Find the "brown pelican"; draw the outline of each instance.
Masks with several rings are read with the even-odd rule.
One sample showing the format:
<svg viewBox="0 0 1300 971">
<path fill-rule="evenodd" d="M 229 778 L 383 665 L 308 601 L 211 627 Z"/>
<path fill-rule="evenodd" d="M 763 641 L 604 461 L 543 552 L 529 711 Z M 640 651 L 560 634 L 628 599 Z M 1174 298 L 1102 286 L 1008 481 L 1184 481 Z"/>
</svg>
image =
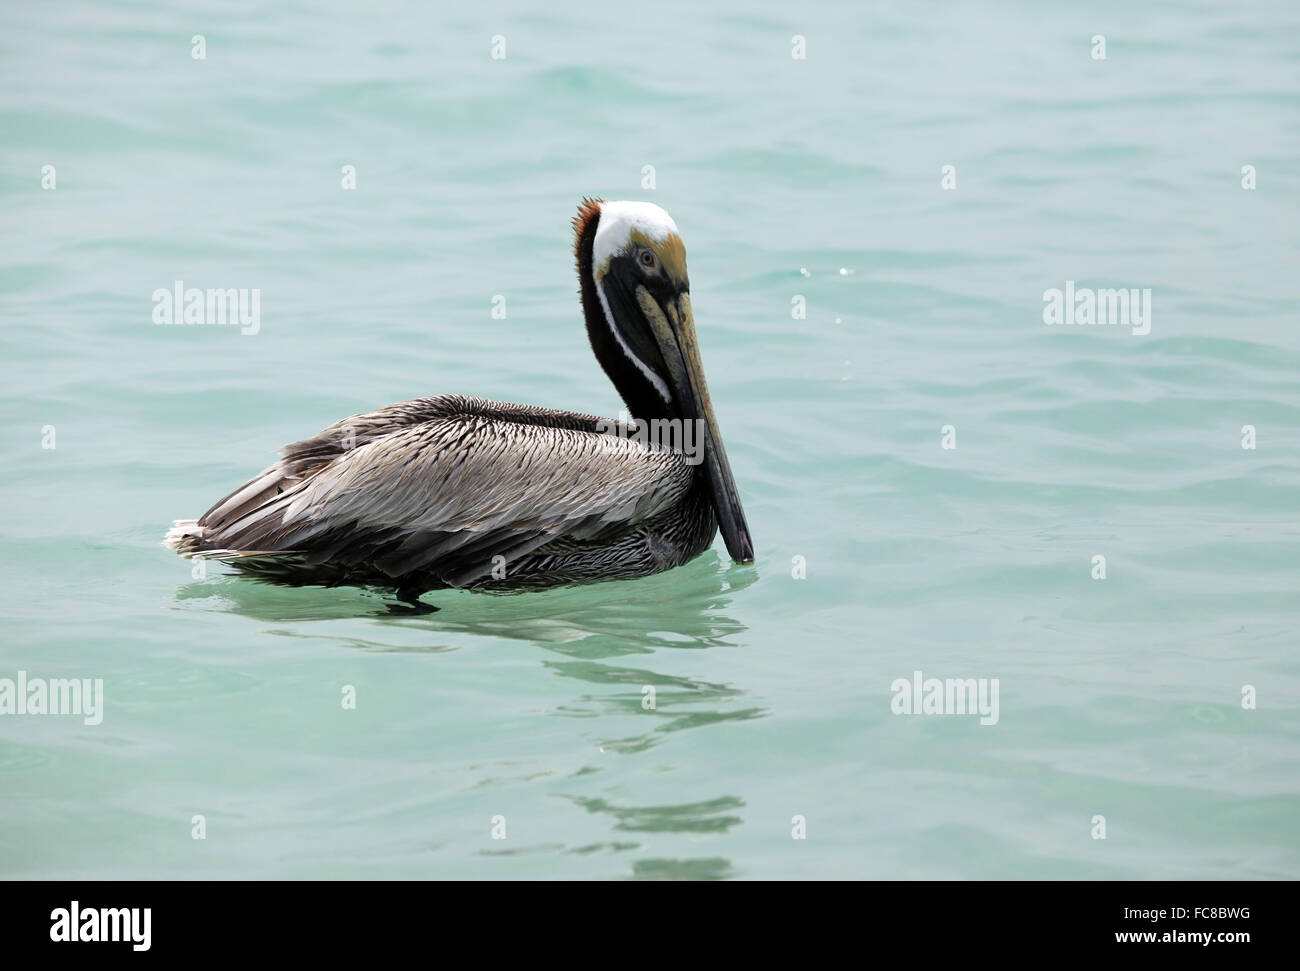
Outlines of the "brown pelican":
<svg viewBox="0 0 1300 971">
<path fill-rule="evenodd" d="M 752 543 L 709 397 L 695 332 L 683 242 L 670 215 L 653 203 L 584 200 L 573 222 L 581 301 L 591 348 L 634 419 L 617 423 L 589 415 L 455 395 L 441 395 L 406 401 L 337 422 L 315 436 L 285 447 L 278 462 L 221 500 L 198 519 L 177 521 L 164 544 L 182 554 L 222 560 L 244 573 L 275 583 L 371 586 L 395 590 L 400 599 L 418 607 L 421 592 L 442 588 L 525 589 L 644 576 L 680 566 L 709 547 L 719 526 L 732 560 L 753 562 Z M 644 434 L 652 426 L 677 432 L 670 440 Z M 694 452 L 685 447 L 694 428 L 699 434 Z"/>
</svg>

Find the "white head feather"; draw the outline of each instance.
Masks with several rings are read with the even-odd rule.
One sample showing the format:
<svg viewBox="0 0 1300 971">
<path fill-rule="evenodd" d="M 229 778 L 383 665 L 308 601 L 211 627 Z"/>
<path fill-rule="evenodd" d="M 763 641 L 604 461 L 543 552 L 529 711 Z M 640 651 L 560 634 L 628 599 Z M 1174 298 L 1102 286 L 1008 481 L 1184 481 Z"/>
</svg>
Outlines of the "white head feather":
<svg viewBox="0 0 1300 971">
<path fill-rule="evenodd" d="M 670 235 L 679 234 L 677 226 L 666 211 L 654 203 L 631 201 L 616 201 L 602 203 L 593 246 L 593 274 L 598 278 L 604 275 L 611 258 L 626 249 L 633 231 L 639 231 L 652 241 L 661 242 Z"/>
</svg>

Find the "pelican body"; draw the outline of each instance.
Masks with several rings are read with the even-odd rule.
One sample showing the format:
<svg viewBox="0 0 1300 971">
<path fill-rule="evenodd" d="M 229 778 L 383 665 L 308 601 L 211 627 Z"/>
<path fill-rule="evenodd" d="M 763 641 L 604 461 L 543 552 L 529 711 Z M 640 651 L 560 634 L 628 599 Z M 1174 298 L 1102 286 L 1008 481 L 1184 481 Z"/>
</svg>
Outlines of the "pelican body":
<svg viewBox="0 0 1300 971">
<path fill-rule="evenodd" d="M 753 546 L 707 390 L 691 309 L 684 245 L 672 218 L 655 204 L 585 200 L 573 222 L 582 307 L 592 350 L 634 417 L 629 424 L 588 415 L 450 394 L 409 400 L 337 422 L 313 437 L 285 447 L 278 462 L 216 503 L 200 519 L 176 521 L 164 544 L 183 555 L 213 558 L 260 579 L 290 585 L 355 585 L 390 589 L 414 605 L 425 591 L 449 588 L 522 590 L 650 575 L 679 566 L 707 550 L 719 528 L 734 561 L 753 562 Z M 699 430 L 694 451 L 667 446 L 642 434 L 650 425 Z"/>
</svg>

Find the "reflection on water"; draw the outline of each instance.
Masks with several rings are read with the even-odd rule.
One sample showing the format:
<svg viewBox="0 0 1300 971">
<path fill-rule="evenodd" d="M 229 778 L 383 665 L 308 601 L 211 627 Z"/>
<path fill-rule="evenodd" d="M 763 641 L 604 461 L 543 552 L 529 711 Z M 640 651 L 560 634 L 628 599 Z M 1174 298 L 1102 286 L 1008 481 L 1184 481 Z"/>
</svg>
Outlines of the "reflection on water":
<svg viewBox="0 0 1300 971">
<path fill-rule="evenodd" d="M 743 818 L 733 812 L 745 806 L 743 800 L 735 796 L 723 796 L 710 800 L 692 803 L 640 806 L 616 804 L 604 798 L 569 796 L 570 801 L 591 813 L 610 817 L 615 830 L 630 832 L 722 835 L 743 822 Z M 637 880 L 680 879 L 725 879 L 735 875 L 731 862 L 723 857 L 694 859 L 673 859 L 647 858 L 634 861 L 631 877 Z M 642 850 L 641 844 L 614 841 L 580 848 L 574 852 Z"/>
<path fill-rule="evenodd" d="M 215 609 L 269 622 L 318 621 L 370 618 L 379 630 L 394 629 L 499 637 L 530 642 L 587 659 L 635 653 L 651 653 L 661 647 L 704 648 L 730 643 L 727 638 L 746 628 L 721 612 L 733 595 L 759 579 L 753 566 L 722 568 L 718 553 L 711 551 L 682 567 L 653 577 L 541 592 L 497 594 L 439 590 L 425 596 L 441 608 L 437 614 L 393 615 L 387 609 L 393 598 L 356 588 L 279 587 L 229 575 L 177 588 L 176 601 L 183 606 L 215 599 Z M 405 641 L 385 646 L 378 635 L 373 642 L 377 650 L 420 651 Z"/>
<path fill-rule="evenodd" d="M 386 611 L 392 597 L 358 589 L 283 588 L 229 575 L 178 588 L 175 607 L 226 612 L 275 625 L 266 632 L 280 636 L 323 641 L 322 650 L 341 646 L 366 652 L 436 654 L 455 651 L 475 637 L 501 638 L 531 644 L 554 656 L 540 658 L 541 669 L 580 686 L 569 702 L 544 704 L 546 714 L 560 718 L 605 720 L 610 731 L 593 736 L 600 751 L 624 756 L 648 751 L 680 730 L 765 717 L 767 709 L 746 701 L 746 691 L 734 685 L 687 676 L 670 668 L 679 662 L 693 663 L 694 651 L 738 646 L 747 627 L 726 613 L 734 594 L 757 581 L 757 569 L 731 566 L 712 550 L 688 565 L 660 576 L 549 591 L 506 595 L 443 590 L 426 596 L 441 609 L 425 615 L 394 615 Z M 604 768 L 586 766 L 567 778 L 589 784 L 597 794 L 554 793 L 587 814 L 602 817 L 614 832 L 724 834 L 742 823 L 743 799 L 730 794 L 692 803 L 641 806 L 610 798 L 613 787 Z M 632 862 L 631 879 L 722 879 L 736 875 L 729 860 L 713 857 L 697 859 L 646 858 Z M 611 838 L 573 845 L 548 843 L 482 849 L 480 856 L 503 857 L 560 852 L 568 854 L 635 854 L 648 848 L 635 840 Z M 521 782 L 543 784 L 555 774 L 544 770 L 515 777 L 481 773 L 469 789 L 505 792 Z M 616 661 L 634 656 L 655 657 L 668 671 Z M 626 734 L 631 718 L 646 730 Z M 654 687 L 653 704 L 647 703 L 646 687 Z"/>
<path fill-rule="evenodd" d="M 661 805 L 641 807 L 615 805 L 603 799 L 571 797 L 575 803 L 590 812 L 608 814 L 616 820 L 613 828 L 627 831 L 712 833 L 723 832 L 742 822 L 741 817 L 727 814 L 729 810 L 740 809 L 744 804 L 741 799 L 730 795 L 707 801 L 678 805 Z"/>
<path fill-rule="evenodd" d="M 631 685 L 635 690 L 613 694 L 584 694 L 579 696 L 577 706 L 559 706 L 553 713 L 571 717 L 598 717 L 602 715 L 622 715 L 653 716 L 660 722 L 649 731 L 632 736 L 602 740 L 601 750 L 627 753 L 645 751 L 662 740 L 663 734 L 688 728 L 730 720 L 745 720 L 763 716 L 766 711 L 758 706 L 726 711 L 712 706 L 716 703 L 723 703 L 742 697 L 744 692 L 733 687 L 638 668 L 618 666 L 591 661 L 543 661 L 544 666 L 562 676 L 599 685 Z M 653 685 L 655 692 L 653 708 L 648 707 L 644 688 Z"/>
<path fill-rule="evenodd" d="M 634 865 L 633 880 L 716 880 L 729 878 L 735 875 L 730 861 L 720 858 L 703 858 L 686 860 L 666 859 L 649 859 L 637 861 Z"/>
</svg>

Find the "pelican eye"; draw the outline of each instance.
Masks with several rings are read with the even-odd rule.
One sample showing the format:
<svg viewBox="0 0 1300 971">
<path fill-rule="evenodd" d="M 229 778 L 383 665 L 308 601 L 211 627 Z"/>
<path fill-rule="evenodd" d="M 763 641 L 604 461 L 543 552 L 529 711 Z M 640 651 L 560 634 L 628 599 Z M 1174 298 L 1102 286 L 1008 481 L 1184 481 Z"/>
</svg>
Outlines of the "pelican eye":
<svg viewBox="0 0 1300 971">
<path fill-rule="evenodd" d="M 641 266 L 648 270 L 656 270 L 658 267 L 658 259 L 652 249 L 642 247 L 637 254 L 637 259 Z"/>
</svg>

